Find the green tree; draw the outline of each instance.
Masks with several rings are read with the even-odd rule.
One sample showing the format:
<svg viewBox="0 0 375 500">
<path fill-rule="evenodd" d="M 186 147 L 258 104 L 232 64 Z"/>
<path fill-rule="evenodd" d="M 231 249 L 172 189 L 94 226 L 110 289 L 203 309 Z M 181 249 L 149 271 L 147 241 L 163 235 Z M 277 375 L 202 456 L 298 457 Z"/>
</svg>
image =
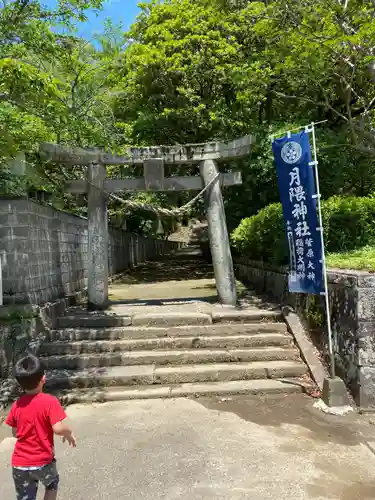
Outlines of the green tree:
<svg viewBox="0 0 375 500">
<path fill-rule="evenodd" d="M 133 138 L 138 143 L 146 142 L 168 144 L 209 140 L 214 137 L 236 136 L 243 130 L 248 108 L 236 98 L 238 90 L 245 87 L 249 78 L 248 69 L 238 36 L 241 28 L 223 11 L 210 2 L 190 0 L 171 0 L 161 3 L 141 4 L 142 12 L 128 34 L 128 46 L 124 54 L 122 73 L 123 79 L 119 87 L 119 97 L 115 110 L 116 116 L 132 124 Z"/>
<path fill-rule="evenodd" d="M 273 1 L 264 6 L 264 12 L 253 27 L 254 32 L 263 39 L 264 47 L 259 53 L 259 61 L 268 71 L 264 72 L 268 104 L 265 108 L 268 113 L 267 119 L 288 120 L 299 117 L 317 120 L 328 119 L 332 129 L 343 129 L 348 132 L 346 147 L 351 147 L 360 152 L 373 154 L 375 150 L 374 122 L 375 118 L 375 74 L 373 70 L 375 61 L 374 43 L 375 37 L 375 6 L 371 0 L 365 1 L 348 0 L 346 9 L 338 0 L 304 0 L 297 2 L 290 0 Z"/>
<path fill-rule="evenodd" d="M 41 141 L 52 141 L 84 146 L 100 145 L 107 147 L 115 142 L 115 126 L 110 93 L 110 77 L 115 58 L 115 50 L 98 51 L 90 44 L 72 35 L 75 21 L 85 19 L 85 11 L 89 8 L 99 8 L 102 1 L 61 1 L 55 9 L 47 9 L 36 0 L 28 1 L 5 2 L 0 14 L 0 152 L 2 174 L 9 176 L 8 159 L 19 151 L 36 152 Z M 61 166 L 40 164 L 36 158 L 30 157 L 33 175 L 25 182 L 35 188 L 55 191 L 57 185 L 62 191 L 64 181 L 69 175 L 82 176 L 82 170 L 65 171 Z M 64 34 L 52 29 L 62 27 L 69 33 Z M 9 189 L 14 189 L 15 182 L 8 182 Z"/>
<path fill-rule="evenodd" d="M 234 188 L 226 192 L 227 213 L 230 225 L 236 225 L 241 217 L 251 215 L 264 206 L 277 200 L 278 194 L 269 138 L 269 134 L 327 118 L 328 123 L 319 130 L 319 153 L 321 165 L 323 195 L 344 194 L 366 195 L 374 190 L 374 164 L 368 150 L 373 118 L 374 86 L 369 69 L 374 59 L 371 54 L 374 37 L 373 6 L 371 2 L 352 2 L 346 10 L 335 0 L 302 1 L 282 0 L 259 2 L 220 0 L 213 1 L 167 0 L 143 5 L 141 14 L 128 35 L 128 44 L 124 51 L 121 80 L 115 107 L 116 117 L 123 123 L 128 137 L 139 143 L 173 143 L 196 142 L 251 133 L 257 137 L 251 157 L 236 166 L 242 170 L 244 183 L 240 188 Z"/>
</svg>

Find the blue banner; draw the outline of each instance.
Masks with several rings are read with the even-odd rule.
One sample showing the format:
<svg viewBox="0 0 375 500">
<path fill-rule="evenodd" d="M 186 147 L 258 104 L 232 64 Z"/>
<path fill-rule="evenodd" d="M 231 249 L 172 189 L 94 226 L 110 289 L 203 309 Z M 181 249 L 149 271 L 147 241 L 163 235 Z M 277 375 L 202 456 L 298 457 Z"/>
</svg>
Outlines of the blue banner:
<svg viewBox="0 0 375 500">
<path fill-rule="evenodd" d="M 289 250 L 290 265 L 289 280 L 289 288 L 290 292 L 317 294 L 324 292 L 321 237 L 316 207 L 316 198 L 313 165 L 308 133 L 303 132 L 274 140 L 272 144 L 278 179 L 279 188 Z"/>
</svg>

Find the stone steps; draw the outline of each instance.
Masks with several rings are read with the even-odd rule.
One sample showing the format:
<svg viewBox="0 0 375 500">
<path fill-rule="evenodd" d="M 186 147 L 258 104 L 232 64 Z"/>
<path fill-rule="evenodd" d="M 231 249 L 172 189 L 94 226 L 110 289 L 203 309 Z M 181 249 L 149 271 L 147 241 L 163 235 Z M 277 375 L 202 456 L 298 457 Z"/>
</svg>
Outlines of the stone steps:
<svg viewBox="0 0 375 500">
<path fill-rule="evenodd" d="M 47 389 L 71 402 L 98 401 L 108 401 L 125 399 L 203 395 L 247 394 L 293 392 L 301 390 L 301 384 L 296 380 L 308 372 L 278 310 L 259 309 L 255 307 L 247 309 L 231 309 L 200 302 L 157 306 L 131 305 L 110 307 L 109 312 L 89 312 L 81 307 L 72 308 L 68 315 L 58 319 L 58 329 L 50 331 L 48 341 L 41 348 L 40 354 L 44 359 L 47 370 Z"/>
<path fill-rule="evenodd" d="M 153 338 L 138 338 L 122 340 L 76 341 L 58 341 L 45 344 L 41 349 L 40 354 L 46 356 L 57 356 L 87 354 L 129 351 L 136 351 L 140 350 L 145 351 L 151 350 L 180 349 L 226 349 L 253 348 L 283 346 L 292 346 L 292 340 L 289 334 L 281 333 L 259 333 L 258 334 L 240 335 L 189 336 Z"/>
<path fill-rule="evenodd" d="M 45 359 L 45 364 L 47 369 L 56 369 L 79 370 L 97 367 L 127 366 L 142 365 L 175 365 L 209 363 L 220 363 L 243 362 L 259 361 L 296 360 L 299 358 L 299 353 L 295 348 L 275 347 L 267 347 L 258 348 L 234 349 L 201 349 L 167 350 L 131 351 L 94 354 L 78 354 L 55 356 L 50 356 Z"/>
<path fill-rule="evenodd" d="M 256 380 L 237 380 L 225 382 L 186 383 L 175 385 L 148 385 L 121 387 L 106 387 L 90 389 L 73 389 L 65 393 L 61 392 L 59 394 L 61 401 L 66 404 L 117 401 L 140 399 L 149 399 L 179 397 L 202 396 L 261 395 L 271 395 L 295 393 L 302 391 L 300 383 L 296 380 L 254 379 Z"/>
<path fill-rule="evenodd" d="M 47 372 L 47 389 L 54 391 L 63 389 L 135 385 L 148 385 L 159 384 L 164 385 L 203 382 L 223 382 L 259 379 L 276 379 L 298 377 L 307 374 L 307 368 L 305 364 L 299 361 L 289 360 L 281 361 L 257 361 L 246 363 L 215 363 L 173 366 L 142 365 L 126 366 L 118 366 L 102 368 L 95 368 L 78 371 L 74 370 L 52 370 Z"/>
<path fill-rule="evenodd" d="M 67 327 L 57 330 L 52 330 L 49 334 L 49 342 L 63 341 L 81 341 L 90 340 L 95 341 L 108 340 L 145 339 L 171 337 L 169 338 L 192 337 L 228 336 L 269 334 L 280 333 L 287 333 L 286 324 L 279 322 L 264 322 L 266 323 L 234 324 L 228 324 L 190 325 L 171 327 L 95 327 L 86 327 L 82 326 L 74 327 Z"/>
<path fill-rule="evenodd" d="M 87 312 L 83 312 L 65 316 L 58 318 L 57 323 L 58 329 L 73 328 L 110 328 L 122 326 L 163 327 L 205 325 L 209 325 L 215 323 L 251 323 L 265 321 L 278 321 L 282 318 L 280 311 L 251 309 L 245 310 L 218 308 L 209 312 L 195 312 L 197 311 L 176 312 L 171 309 L 164 311 L 162 306 L 158 306 L 155 311 L 149 313 L 143 312 L 130 312 L 125 313 L 123 308 L 113 308 L 116 312 L 93 314 L 87 314 Z"/>
</svg>

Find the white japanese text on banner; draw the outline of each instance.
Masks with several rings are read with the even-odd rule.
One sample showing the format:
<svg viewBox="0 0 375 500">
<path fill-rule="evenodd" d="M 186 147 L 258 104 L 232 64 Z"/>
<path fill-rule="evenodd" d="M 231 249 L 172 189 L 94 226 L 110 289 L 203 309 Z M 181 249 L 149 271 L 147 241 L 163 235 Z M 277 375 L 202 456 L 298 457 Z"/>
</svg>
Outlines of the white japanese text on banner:
<svg viewBox="0 0 375 500">
<path fill-rule="evenodd" d="M 276 167 L 281 201 L 288 243 L 290 263 L 289 288 L 290 292 L 317 294 L 324 292 L 321 237 L 316 208 L 316 197 L 312 158 L 308 134 L 304 131 L 297 134 L 293 134 L 274 140 L 272 144 Z"/>
</svg>

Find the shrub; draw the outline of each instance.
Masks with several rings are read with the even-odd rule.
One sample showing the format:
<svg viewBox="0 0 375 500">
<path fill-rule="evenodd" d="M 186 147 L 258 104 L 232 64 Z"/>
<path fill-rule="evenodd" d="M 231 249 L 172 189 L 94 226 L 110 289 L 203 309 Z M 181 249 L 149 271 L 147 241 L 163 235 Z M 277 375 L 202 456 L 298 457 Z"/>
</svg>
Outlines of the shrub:
<svg viewBox="0 0 375 500">
<path fill-rule="evenodd" d="M 325 245 L 328 252 L 340 252 L 352 250 L 366 246 L 375 244 L 375 199 L 362 197 L 333 197 L 322 203 L 322 210 L 325 233 Z"/>
<path fill-rule="evenodd" d="M 259 211 L 256 215 L 243 219 L 239 225 L 233 232 L 231 236 L 232 243 L 235 249 L 242 255 L 248 256 L 254 260 L 258 260 L 280 264 L 288 262 L 288 258 L 284 226 L 281 208 L 281 204 L 274 203 Z"/>
<path fill-rule="evenodd" d="M 322 202 L 322 207 L 325 241 L 325 247 L 328 252 L 340 252 L 349 251 L 369 245 L 375 245 L 375 198 L 343 197 L 334 197 Z M 242 220 L 238 227 L 234 230 L 231 236 L 232 245 L 237 252 L 252 259 L 278 265 L 288 264 L 288 253 L 281 204 L 277 203 L 268 206 L 253 216 Z"/>
</svg>

